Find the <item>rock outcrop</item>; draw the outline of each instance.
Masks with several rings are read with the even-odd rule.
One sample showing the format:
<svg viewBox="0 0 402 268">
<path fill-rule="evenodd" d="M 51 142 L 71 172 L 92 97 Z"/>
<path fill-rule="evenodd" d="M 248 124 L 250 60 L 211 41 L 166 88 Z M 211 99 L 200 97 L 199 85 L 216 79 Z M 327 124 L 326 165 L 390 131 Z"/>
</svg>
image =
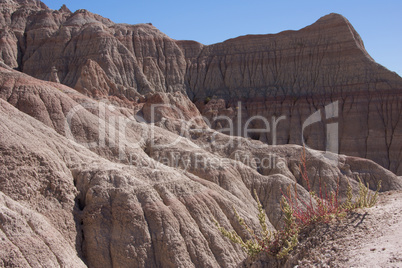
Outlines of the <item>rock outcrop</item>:
<svg viewBox="0 0 402 268">
<path fill-rule="evenodd" d="M 8 65 L 35 77 L 45 80 L 50 80 L 53 66 L 57 69 L 60 82 L 71 87 L 75 87 L 82 92 L 97 96 L 102 92 L 101 97 L 113 95 L 123 98 L 134 99 L 140 93 L 185 91 L 184 85 L 185 63 L 183 53 L 174 41 L 149 24 L 134 25 L 114 24 L 109 20 L 85 10 L 79 10 L 74 13 L 64 7 L 57 11 L 48 9 L 45 5 L 39 2 L 23 1 L 10 1 L 10 3 L 2 3 L 3 10 L 2 15 L 2 41 L 0 46 L 3 61 Z"/>
<path fill-rule="evenodd" d="M 32 266 L 47 264 L 51 266 L 94 267 L 132 266 L 137 267 L 184 267 L 214 266 L 236 267 L 246 257 L 242 249 L 223 238 L 213 223 L 214 217 L 224 226 L 246 236 L 237 221 L 232 206 L 255 228 L 258 224 L 256 204 L 251 192 L 255 189 L 267 213 L 270 228 L 277 228 L 281 223 L 280 190 L 297 183 L 300 197 L 308 198 L 298 167 L 303 149 L 299 146 L 269 146 L 257 141 L 227 136 L 200 124 L 184 124 L 182 136 L 175 134 L 177 130 L 168 128 L 187 121 L 184 115 L 168 109 L 159 110 L 161 117 L 151 124 L 147 123 L 147 104 L 178 102 L 190 113 L 198 113 L 193 104 L 180 93 L 159 93 L 159 97 L 151 98 L 133 115 L 133 110 L 95 101 L 62 84 L 40 81 L 8 68 L 0 67 L 1 76 L 0 101 L 0 149 L 1 233 L 8 246 L 3 247 L 0 255 L 3 265 Z M 337 166 L 323 152 L 307 151 L 308 171 L 315 189 L 319 186 L 319 177 L 333 190 L 339 177 L 342 190 L 350 182 L 357 192 L 357 174 L 373 188 L 380 178 L 383 182 L 383 190 L 402 188 L 402 182 L 400 178 L 371 161 L 341 155 Z M 27 248 L 26 241 L 37 246 Z"/>
<path fill-rule="evenodd" d="M 254 98 L 293 97 L 297 98 L 326 95 L 329 99 L 330 94 L 360 91 L 377 81 L 377 88 L 366 89 L 373 91 L 377 89 L 392 89 L 400 86 L 401 80 L 399 76 L 376 63 L 368 54 L 360 37 L 348 20 L 339 14 L 330 14 L 321 18 L 313 24 L 298 31 L 286 31 L 276 34 L 243 36 L 212 45 L 200 47 L 196 42 L 178 42 L 189 61 L 186 76 L 189 98 L 194 100 L 215 96 L 227 99 Z"/>
<path fill-rule="evenodd" d="M 331 120 L 338 123 L 338 148 L 340 153 L 371 159 L 398 174 L 402 174 L 401 158 L 402 154 L 402 80 L 398 75 L 375 63 L 365 50 L 361 38 L 345 18 L 336 14 L 330 14 L 321 18 L 315 23 L 298 31 L 288 31 L 273 35 L 244 36 L 213 45 L 201 48 L 196 43 L 185 43 L 181 45 L 190 59 L 186 76 L 189 97 L 193 99 L 214 128 L 228 128 L 228 120 L 215 120 L 220 116 L 230 117 L 236 131 L 239 127 L 242 131 L 239 135 L 245 135 L 243 130 L 248 120 L 256 116 L 266 118 L 271 124 L 269 128 L 259 119 L 251 121 L 250 128 L 268 130 L 264 133 L 250 133 L 252 138 L 272 144 L 302 144 L 303 140 L 314 149 L 327 150 L 327 125 Z M 321 109 L 323 118 L 304 130 L 303 125 L 308 117 Z M 326 105 L 336 104 L 338 113 L 332 119 L 323 113 Z M 203 103 L 212 98 L 210 104 Z M 273 130 L 273 119 L 277 123 Z M 239 126 L 237 118 L 242 118 Z"/>
<path fill-rule="evenodd" d="M 347 21 L 338 15 L 325 16 L 315 24 L 297 32 L 285 32 L 276 36 L 247 36 L 208 47 L 192 41 L 174 41 L 149 24 L 133 25 L 115 24 L 109 20 L 84 10 L 72 13 L 65 5 L 58 11 L 51 10 L 37 0 L 5 0 L 1 2 L 0 77 L 0 266 L 23 267 L 49 266 L 72 267 L 236 267 L 247 257 L 241 248 L 222 237 L 213 220 L 247 238 L 233 211 L 233 206 L 250 226 L 258 230 L 257 206 L 252 193 L 255 189 L 266 213 L 269 229 L 279 228 L 282 221 L 280 202 L 282 189 L 295 186 L 301 198 L 307 200 L 309 195 L 299 169 L 303 147 L 296 145 L 267 145 L 273 141 L 266 135 L 254 135 L 253 139 L 226 135 L 210 128 L 195 105 L 186 95 L 200 100 L 199 109 L 213 122 L 214 116 L 223 115 L 244 120 L 255 114 L 278 117 L 284 115 L 292 117 L 285 128 L 278 122 L 277 142 L 298 142 L 295 137 L 300 134 L 293 126 L 301 123 L 316 110 L 344 96 L 339 108 L 341 151 L 360 152 L 367 147 L 367 156 L 379 162 L 387 151 L 386 159 L 393 163 L 401 157 L 394 145 L 400 143 L 400 95 L 397 90 L 401 78 L 374 63 L 365 52 L 361 40 Z M 307 149 L 306 165 L 313 189 L 318 192 L 322 182 L 331 190 L 336 188 L 339 180 L 340 198 L 344 198 L 346 186 L 350 183 L 355 193 L 358 189 L 358 176 L 374 190 L 377 182 L 382 181 L 382 191 L 402 189 L 402 178 L 371 160 Z M 320 146 L 325 128 L 321 125 L 304 133 L 307 144 Z M 367 131 L 365 147 L 360 147 L 360 139 L 351 146 L 352 132 L 358 128 Z M 291 89 L 285 74 L 293 76 L 300 87 Z M 378 134 L 377 122 L 382 122 L 387 135 Z M 221 120 L 213 126 L 222 130 L 227 127 L 225 120 Z M 369 71 L 375 83 L 360 75 Z M 360 120 L 361 111 L 367 111 L 367 121 Z M 373 141 L 372 137 L 383 137 L 385 144 Z M 277 73 L 269 71 L 271 67 L 279 68 Z M 260 123 L 256 122 L 250 126 L 257 129 Z M 275 78 L 276 84 L 264 84 Z M 245 97 L 249 101 L 236 106 Z M 327 75 L 334 79 L 333 88 Z M 334 110 L 325 117 L 337 115 Z M 330 72 L 336 65 L 338 72 Z M 390 164 L 391 170 L 400 170 Z"/>
<path fill-rule="evenodd" d="M 402 78 L 373 61 L 364 48 L 363 41 L 347 19 L 337 14 L 330 14 L 321 18 L 315 23 L 298 31 L 287 31 L 273 35 L 252 35 L 235 38 L 215 45 L 205 46 L 194 41 L 176 41 L 168 37 L 149 24 L 130 25 L 114 23 L 107 19 L 84 10 L 79 10 L 73 13 L 65 6 L 56 11 L 48 9 L 42 2 L 17 0 L 2 3 L 1 25 L 2 31 L 0 46 L 1 58 L 7 65 L 37 78 L 61 83 L 95 99 L 108 99 L 121 103 L 126 107 L 142 100 L 145 94 L 159 92 L 177 92 L 186 93 L 216 129 L 225 128 L 225 122 L 215 122 L 214 116 L 237 116 L 236 106 L 238 101 L 242 101 L 242 120 L 240 128 L 243 129 L 248 119 L 256 115 L 269 119 L 284 116 L 276 131 L 274 141 L 271 133 L 251 134 L 252 138 L 271 144 L 302 144 L 302 123 L 309 115 L 331 103 L 338 101 L 339 109 L 339 153 L 371 159 L 402 176 L 401 101 Z M 325 123 L 321 123 L 303 133 L 308 146 L 321 150 L 326 150 L 326 138 Z M 212 98 L 221 99 L 224 104 L 221 110 L 208 106 L 203 110 L 204 102 Z M 254 122 L 250 125 L 254 128 L 261 128 L 261 122 Z"/>
</svg>

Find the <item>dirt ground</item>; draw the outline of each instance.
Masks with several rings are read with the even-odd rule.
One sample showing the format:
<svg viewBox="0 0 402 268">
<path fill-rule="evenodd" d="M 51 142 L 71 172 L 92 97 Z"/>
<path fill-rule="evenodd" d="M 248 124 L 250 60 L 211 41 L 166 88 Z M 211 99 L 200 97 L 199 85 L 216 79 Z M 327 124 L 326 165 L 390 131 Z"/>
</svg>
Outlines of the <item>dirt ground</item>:
<svg viewBox="0 0 402 268">
<path fill-rule="evenodd" d="M 398 267 L 402 267 L 402 191 L 381 193 L 378 201 L 375 207 L 365 209 L 361 209 L 349 214 L 346 218 L 327 224 L 322 224 L 315 227 L 306 233 L 305 237 L 301 236 L 301 242 L 296 251 L 294 252 L 285 266 L 290 267 Z"/>
</svg>

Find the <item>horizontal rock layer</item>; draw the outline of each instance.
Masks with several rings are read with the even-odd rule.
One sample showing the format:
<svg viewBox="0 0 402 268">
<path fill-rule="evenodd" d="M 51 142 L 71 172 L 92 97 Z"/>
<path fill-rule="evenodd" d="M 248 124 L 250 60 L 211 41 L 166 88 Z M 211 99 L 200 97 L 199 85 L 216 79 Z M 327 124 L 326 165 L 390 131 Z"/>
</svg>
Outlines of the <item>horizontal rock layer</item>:
<svg viewBox="0 0 402 268">
<path fill-rule="evenodd" d="M 149 24 L 133 25 L 115 24 L 109 20 L 84 10 L 72 13 L 64 6 L 58 11 L 51 10 L 39 1 L 23 0 L 1 1 L 0 73 L 0 235 L 6 246 L 0 248 L 1 266 L 34 267 L 39 265 L 70 267 L 238 267 L 246 256 L 242 249 L 221 236 L 212 219 L 247 238 L 233 211 L 233 206 L 250 226 L 258 230 L 257 207 L 252 193 L 255 189 L 266 212 L 270 229 L 280 228 L 282 217 L 280 206 L 281 190 L 295 185 L 301 198 L 308 200 L 309 194 L 299 169 L 303 147 L 292 145 L 268 146 L 273 143 L 301 143 L 302 136 L 312 148 L 326 149 L 328 124 L 337 122 L 339 126 L 340 151 L 369 158 L 394 171 L 400 172 L 400 90 L 401 78 L 375 63 L 365 52 L 362 41 L 346 19 L 336 14 L 329 15 L 302 30 L 284 32 L 277 35 L 245 36 L 208 47 L 193 41 L 174 41 Z M 384 191 L 402 188 L 402 178 L 370 160 L 308 149 L 306 164 L 312 187 L 317 193 L 322 182 L 331 190 L 336 188 L 339 179 L 341 200 L 345 197 L 346 187 L 350 182 L 356 194 L 359 176 L 373 190 L 381 179 Z M 218 129 L 227 128 L 228 121 L 213 118 L 224 114 L 242 129 L 249 118 L 255 115 L 278 121 L 268 134 L 251 132 L 252 139 L 225 135 L 209 127 L 202 114 Z M 300 127 L 306 119 L 321 108 L 320 121 L 302 131 Z M 250 124 L 251 129 L 265 127 L 257 120 Z M 185 94 L 198 104 L 197 108 Z M 337 105 L 327 106 L 337 100 Z"/>
<path fill-rule="evenodd" d="M 186 114 L 195 116 L 198 112 L 194 105 L 180 93 L 162 93 L 137 108 L 138 112 L 134 115 L 133 110 L 95 101 L 68 87 L 55 83 L 38 80 L 8 68 L 0 67 L 0 121 L 0 174 L 3 179 L 0 185 L 1 197 L 0 218 L 1 234 L 8 246 L 3 248 L 0 255 L 3 265 L 35 266 L 45 263 L 51 266 L 98 267 L 132 266 L 137 267 L 184 267 L 214 266 L 237 267 L 246 257 L 242 249 L 222 237 L 212 219 L 218 220 L 225 227 L 247 237 L 236 219 L 233 208 L 256 230 L 258 225 L 256 202 L 251 191 L 256 190 L 267 214 L 267 220 L 271 229 L 280 227 L 282 214 L 280 207 L 281 190 L 298 183 L 297 190 L 303 199 L 309 198 L 298 168 L 303 149 L 297 145 L 271 146 L 244 138 L 234 138 L 214 131 L 201 122 L 188 122 L 185 116 L 168 106 L 159 106 L 152 124 L 148 121 L 150 104 L 179 103 Z M 350 182 L 355 192 L 359 189 L 355 178 L 360 177 L 374 190 L 379 179 L 383 182 L 383 190 L 402 189 L 402 179 L 369 160 L 339 155 L 337 165 L 323 152 L 308 150 L 306 163 L 313 188 L 319 190 L 320 180 L 328 185 L 328 189 L 335 189 L 339 177 L 340 195 L 344 199 L 346 186 Z M 36 247 L 27 247 L 26 241 L 30 241 Z"/>
<path fill-rule="evenodd" d="M 402 175 L 402 109 L 402 79 L 396 74 L 375 63 L 365 50 L 361 38 L 345 18 L 336 14 L 330 14 L 320 19 L 312 25 L 297 31 L 288 31 L 273 35 L 244 36 L 202 48 L 194 43 L 179 43 L 189 57 L 188 69 L 186 76 L 189 97 L 196 103 L 202 113 L 216 129 L 228 127 L 227 119 L 220 122 L 214 118 L 227 115 L 234 124 L 235 134 L 244 135 L 244 129 L 248 126 L 252 128 L 267 129 L 270 133 L 249 133 L 251 137 L 272 144 L 303 144 L 302 135 L 307 145 L 316 149 L 325 150 L 329 141 L 327 127 L 329 123 L 337 123 L 337 145 L 339 153 L 371 159 L 398 174 Z M 320 110 L 323 118 L 303 131 L 303 124 L 307 118 Z M 336 103 L 338 114 L 333 118 L 325 118 L 325 106 Z M 246 125 L 247 120 L 256 116 L 262 116 L 271 123 L 269 130 L 260 120 L 253 120 L 250 125 Z M 278 121 L 277 128 L 273 129 L 273 118 Z M 211 98 L 212 102 L 204 106 Z M 238 117 L 242 119 L 238 125 Z M 241 133 L 236 131 L 240 127 Z"/>
<path fill-rule="evenodd" d="M 126 106 L 142 100 L 145 94 L 157 92 L 185 92 L 193 102 L 198 102 L 203 115 L 213 121 L 211 115 L 223 115 L 227 112 L 203 110 L 201 103 L 214 97 L 225 101 L 227 107 L 234 109 L 237 102 L 242 100 L 244 109 L 253 110 L 244 114 L 245 120 L 254 115 L 287 117 L 287 126 L 279 130 L 277 144 L 300 143 L 301 125 L 294 126 L 294 119 L 317 110 L 334 101 L 339 101 L 340 153 L 369 158 L 402 176 L 402 169 L 399 164 L 402 160 L 400 130 L 401 99 L 402 80 L 398 75 L 375 63 L 365 50 L 363 42 L 351 24 L 342 15 L 330 14 L 321 18 L 315 23 L 298 31 L 287 31 L 273 35 L 251 35 L 231 39 L 221 43 L 208 46 L 192 41 L 176 41 L 168 37 L 149 24 L 130 25 L 114 23 L 107 19 L 84 10 L 79 10 L 73 13 L 64 6 L 55 12 L 38 1 L 5 1 L 1 6 L 3 11 L 0 19 L 3 26 L 0 45 L 1 57 L 6 65 L 40 79 L 60 82 L 96 99 L 109 98 Z M 318 149 L 325 149 L 326 132 L 315 129 L 314 138 L 305 137 L 309 146 Z"/>
</svg>

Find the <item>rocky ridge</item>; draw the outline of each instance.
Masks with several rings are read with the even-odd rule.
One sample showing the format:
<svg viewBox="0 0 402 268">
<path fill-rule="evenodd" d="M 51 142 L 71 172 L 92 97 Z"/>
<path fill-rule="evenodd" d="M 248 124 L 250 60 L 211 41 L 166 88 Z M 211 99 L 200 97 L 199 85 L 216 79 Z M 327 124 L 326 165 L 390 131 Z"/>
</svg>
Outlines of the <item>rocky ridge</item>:
<svg viewBox="0 0 402 268">
<path fill-rule="evenodd" d="M 64 6 L 58 11 L 51 10 L 38 1 L 1 1 L 3 25 L 0 46 L 4 63 L 0 63 L 0 231 L 1 238 L 0 259 L 2 266 L 33 267 L 40 265 L 70 267 L 190 267 L 209 266 L 237 267 L 246 257 L 242 249 L 221 236 L 213 222 L 214 218 L 227 228 L 246 237 L 233 212 L 233 206 L 251 227 L 258 227 L 256 203 L 252 195 L 254 188 L 266 211 L 270 228 L 278 228 L 281 222 L 280 189 L 295 185 L 302 199 L 309 197 L 298 168 L 303 148 L 296 145 L 270 146 L 260 141 L 225 135 L 208 127 L 197 108 L 187 97 L 191 68 L 198 56 L 213 48 L 189 41 L 174 41 L 150 25 L 121 25 L 84 10 L 72 13 Z M 317 191 L 321 180 L 334 190 L 338 179 L 342 190 L 350 182 L 356 192 L 358 175 L 374 189 L 379 179 L 383 181 L 383 191 L 402 189 L 402 178 L 369 160 L 343 155 L 337 156 L 307 149 L 307 165 L 313 188 Z M 228 107 L 227 115 L 235 115 L 235 109 Z M 217 102 L 226 103 L 223 95 L 220 101 L 211 101 L 207 106 Z"/>
<path fill-rule="evenodd" d="M 253 226 L 258 226 L 256 205 L 251 192 L 256 189 L 267 213 L 271 228 L 278 228 L 281 219 L 280 190 L 298 181 L 300 196 L 308 197 L 298 170 L 302 148 L 294 145 L 271 147 L 255 141 L 237 137 L 230 146 L 231 138 L 197 123 L 185 126 L 186 137 L 175 135 L 175 127 L 187 121 L 168 111 L 160 110 L 161 117 L 152 124 L 147 123 L 147 109 L 143 106 L 135 118 L 127 109 L 96 102 L 72 89 L 59 84 L 38 80 L 8 68 L 1 67 L 1 146 L 1 191 L 2 197 L 1 228 L 5 243 L 1 255 L 3 265 L 34 266 L 46 259 L 51 266 L 80 266 L 99 267 L 126 266 L 169 267 L 206 265 L 236 267 L 245 257 L 244 252 L 222 237 L 212 221 L 214 217 L 228 228 L 243 234 L 236 220 L 232 206 Z M 367 160 L 344 156 L 339 157 L 339 165 L 335 166 L 320 151 L 308 153 L 309 174 L 318 188 L 318 177 L 334 188 L 338 176 L 344 189 L 349 180 L 356 191 L 358 174 L 374 188 L 378 179 L 383 180 L 384 190 L 402 188 L 402 181 L 392 173 Z M 36 251 L 25 247 L 26 238 L 39 247 L 46 245 L 48 250 Z M 180 100 L 184 102 L 189 99 L 168 95 L 154 101 Z M 272 165 L 258 166 L 252 159 L 271 159 Z M 189 109 L 187 113 L 198 113 L 194 105 L 190 103 L 180 105 Z M 118 123 L 129 118 L 123 134 Z M 109 127 L 103 132 L 100 121 Z M 68 128 L 60 122 L 68 122 Z M 60 251 L 62 245 L 68 251 Z M 111 120 L 114 116 L 121 120 Z"/>
<path fill-rule="evenodd" d="M 365 50 L 363 41 L 347 19 L 337 14 L 330 14 L 321 18 L 317 22 L 298 31 L 287 31 L 273 35 L 252 35 L 235 38 L 218 44 L 206 46 L 194 41 L 181 41 L 173 40 L 149 24 L 128 25 L 118 24 L 85 10 L 78 10 L 73 13 L 65 6 L 57 10 L 51 10 L 39 1 L 4 1 L 2 5 L 2 32 L 0 46 L 1 58 L 8 66 L 43 80 L 58 81 L 88 96 L 98 99 L 111 99 L 127 107 L 157 92 L 180 92 L 188 95 L 215 129 L 227 127 L 227 122 L 213 119 L 217 116 L 227 116 L 236 120 L 238 101 L 242 103 L 240 128 L 244 128 L 248 119 L 256 115 L 270 119 L 284 116 L 275 133 L 277 138 L 273 140 L 273 133 L 251 134 L 252 138 L 271 144 L 302 144 L 302 124 L 310 114 L 338 100 L 339 111 L 339 153 L 367 158 L 400 175 L 402 171 L 401 161 L 402 153 L 401 94 L 402 80 L 398 75 L 375 63 Z M 326 150 L 326 124 L 321 122 L 304 131 L 303 136 L 308 146 L 321 150 Z M 261 121 L 255 120 L 250 126 L 255 129 L 265 127 Z M 214 100 L 208 106 L 203 105 L 210 99 Z"/>
</svg>

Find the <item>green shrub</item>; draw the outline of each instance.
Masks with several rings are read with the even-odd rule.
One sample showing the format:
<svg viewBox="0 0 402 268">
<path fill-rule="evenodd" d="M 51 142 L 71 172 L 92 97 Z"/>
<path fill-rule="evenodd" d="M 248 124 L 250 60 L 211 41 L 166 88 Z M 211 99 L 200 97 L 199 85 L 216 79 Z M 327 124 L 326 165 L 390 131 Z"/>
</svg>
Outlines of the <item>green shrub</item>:
<svg viewBox="0 0 402 268">
<path fill-rule="evenodd" d="M 347 198 L 345 202 L 340 204 L 338 200 L 339 178 L 336 191 L 327 192 L 326 187 L 322 189 L 320 181 L 320 191 L 319 196 L 311 190 L 309 179 L 307 175 L 305 163 L 306 163 L 305 152 L 303 152 L 302 159 L 303 168 L 299 166 L 303 178 L 306 182 L 308 190 L 310 194 L 310 199 L 307 203 L 299 198 L 297 192 L 296 183 L 294 189 L 294 193 L 288 188 L 286 194 L 282 192 L 281 207 L 284 223 L 282 228 L 272 232 L 269 230 L 265 220 L 266 216 L 265 212 L 254 189 L 254 195 L 258 207 L 258 217 L 262 235 L 258 237 L 253 229 L 249 227 L 234 208 L 233 209 L 239 223 L 248 233 L 253 238 L 245 241 L 234 231 L 228 231 L 223 227 L 214 219 L 215 224 L 223 235 L 228 238 L 234 243 L 240 245 L 251 258 L 263 251 L 270 255 L 280 259 L 287 257 L 289 253 L 297 246 L 299 234 L 302 228 L 321 222 L 328 222 L 335 218 L 344 216 L 350 211 L 357 208 L 372 207 L 377 201 L 379 191 L 381 187 L 381 181 L 378 182 L 377 189 L 374 193 L 370 193 L 368 183 L 366 186 L 359 178 L 359 192 L 354 202 L 351 184 L 349 184 L 347 190 Z M 303 209 L 298 205 L 303 204 Z"/>
<path fill-rule="evenodd" d="M 367 207 L 371 207 L 375 205 L 377 201 L 378 197 L 379 191 L 381 188 L 381 181 L 378 181 L 376 190 L 374 193 L 370 193 L 369 188 L 369 184 L 364 185 L 364 184 L 359 176 L 358 178 L 359 182 L 359 187 L 358 196 L 354 202 L 351 200 L 353 199 L 352 188 L 350 184 L 348 186 L 347 193 L 347 197 L 346 201 L 341 205 L 344 209 L 349 211 L 354 209 Z"/>
<path fill-rule="evenodd" d="M 282 211 L 284 212 L 285 224 L 284 228 L 279 231 L 272 232 L 269 230 L 265 220 L 266 216 L 265 212 L 261 204 L 255 191 L 254 194 L 258 207 L 258 216 L 259 222 L 262 232 L 262 236 L 257 236 L 253 230 L 247 225 L 243 219 L 233 207 L 233 209 L 238 221 L 253 239 L 245 241 L 234 231 L 228 231 L 223 227 L 214 219 L 216 225 L 222 234 L 224 236 L 228 238 L 234 243 L 240 245 L 250 257 L 254 257 L 261 252 L 264 251 L 278 258 L 281 258 L 287 256 L 288 252 L 292 250 L 298 243 L 297 237 L 298 239 L 299 230 L 293 214 L 293 210 L 286 201 L 282 200 L 281 207 Z"/>
</svg>

